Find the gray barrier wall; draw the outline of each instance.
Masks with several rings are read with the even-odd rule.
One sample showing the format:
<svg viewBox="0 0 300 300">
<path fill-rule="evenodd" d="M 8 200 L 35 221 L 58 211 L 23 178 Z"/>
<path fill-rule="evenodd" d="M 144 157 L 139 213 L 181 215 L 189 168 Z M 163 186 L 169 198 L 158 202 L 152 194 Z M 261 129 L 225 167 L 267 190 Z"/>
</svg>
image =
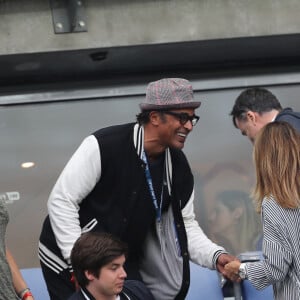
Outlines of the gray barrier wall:
<svg viewBox="0 0 300 300">
<path fill-rule="evenodd" d="M 64 34 L 54 34 L 55 30 L 52 15 L 51 3 L 63 3 L 67 1 L 59 0 L 53 1 L 47 0 L 0 0 L 0 55 L 11 54 L 80 49 L 163 43 L 195 41 L 244 37 L 267 36 L 298 33 L 300 29 L 300 21 L 299 16 L 300 4 L 299 0 L 251 0 L 154 0 L 81 0 L 85 19 L 87 32 Z"/>
</svg>

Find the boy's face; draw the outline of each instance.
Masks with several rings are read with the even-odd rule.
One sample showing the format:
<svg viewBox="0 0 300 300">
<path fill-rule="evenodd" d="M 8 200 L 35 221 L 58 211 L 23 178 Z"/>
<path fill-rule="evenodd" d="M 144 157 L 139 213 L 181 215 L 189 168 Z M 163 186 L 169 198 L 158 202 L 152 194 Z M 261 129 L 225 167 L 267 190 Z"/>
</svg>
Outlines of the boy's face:
<svg viewBox="0 0 300 300">
<path fill-rule="evenodd" d="M 126 256 L 122 255 L 106 265 L 101 268 L 100 273 L 98 278 L 96 277 L 88 271 L 86 271 L 86 276 L 90 281 L 87 288 L 96 299 L 114 299 L 113 296 L 118 295 L 122 291 L 125 279 L 127 275 L 123 267 L 125 262 L 125 257 Z"/>
</svg>

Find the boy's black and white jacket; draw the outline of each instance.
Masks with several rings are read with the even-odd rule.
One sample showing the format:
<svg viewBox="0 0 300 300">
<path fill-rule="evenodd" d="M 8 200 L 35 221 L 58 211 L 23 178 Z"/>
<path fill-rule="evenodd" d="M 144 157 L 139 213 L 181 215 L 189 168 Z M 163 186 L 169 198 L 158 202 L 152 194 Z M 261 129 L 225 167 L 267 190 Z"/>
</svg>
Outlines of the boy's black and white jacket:
<svg viewBox="0 0 300 300">
<path fill-rule="evenodd" d="M 80 289 L 80 290 L 73 294 L 68 300 L 95 300 L 95 298 L 87 291 L 89 290 L 84 289 Z M 124 293 L 122 291 L 116 298 L 116 300 L 134 300 L 132 299 Z"/>
</svg>

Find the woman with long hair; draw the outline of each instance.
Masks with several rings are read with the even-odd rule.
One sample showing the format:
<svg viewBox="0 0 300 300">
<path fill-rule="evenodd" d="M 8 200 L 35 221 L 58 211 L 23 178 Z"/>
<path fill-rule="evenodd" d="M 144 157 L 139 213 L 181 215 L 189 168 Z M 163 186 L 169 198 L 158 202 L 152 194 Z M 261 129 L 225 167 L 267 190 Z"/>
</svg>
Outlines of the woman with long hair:
<svg viewBox="0 0 300 300">
<path fill-rule="evenodd" d="M 274 293 L 274 298 L 278 300 L 300 299 L 300 186 L 300 136 L 292 126 L 284 122 L 272 122 L 265 126 L 259 133 L 255 141 L 253 154 L 256 171 L 256 183 L 253 194 L 256 204 L 256 208 L 261 213 L 263 225 L 263 260 L 258 262 L 242 263 L 235 261 L 226 265 L 226 270 L 231 273 L 231 278 L 236 279 L 238 275 L 243 279 L 247 279 L 258 289 L 262 289 L 272 284 Z"/>
</svg>

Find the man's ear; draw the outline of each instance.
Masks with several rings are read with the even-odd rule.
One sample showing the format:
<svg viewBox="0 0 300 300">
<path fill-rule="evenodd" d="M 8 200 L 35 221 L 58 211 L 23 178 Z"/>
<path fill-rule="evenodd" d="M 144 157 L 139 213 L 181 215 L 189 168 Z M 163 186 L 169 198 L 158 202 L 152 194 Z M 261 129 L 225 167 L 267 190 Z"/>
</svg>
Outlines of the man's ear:
<svg viewBox="0 0 300 300">
<path fill-rule="evenodd" d="M 247 115 L 247 120 L 251 122 L 255 125 L 257 122 L 257 118 L 258 116 L 256 112 L 251 111 L 247 111 L 246 117 Z"/>
<path fill-rule="evenodd" d="M 161 117 L 159 112 L 155 111 L 151 111 L 149 115 L 150 123 L 155 126 L 159 125 L 159 124 L 161 121 Z"/>
</svg>

